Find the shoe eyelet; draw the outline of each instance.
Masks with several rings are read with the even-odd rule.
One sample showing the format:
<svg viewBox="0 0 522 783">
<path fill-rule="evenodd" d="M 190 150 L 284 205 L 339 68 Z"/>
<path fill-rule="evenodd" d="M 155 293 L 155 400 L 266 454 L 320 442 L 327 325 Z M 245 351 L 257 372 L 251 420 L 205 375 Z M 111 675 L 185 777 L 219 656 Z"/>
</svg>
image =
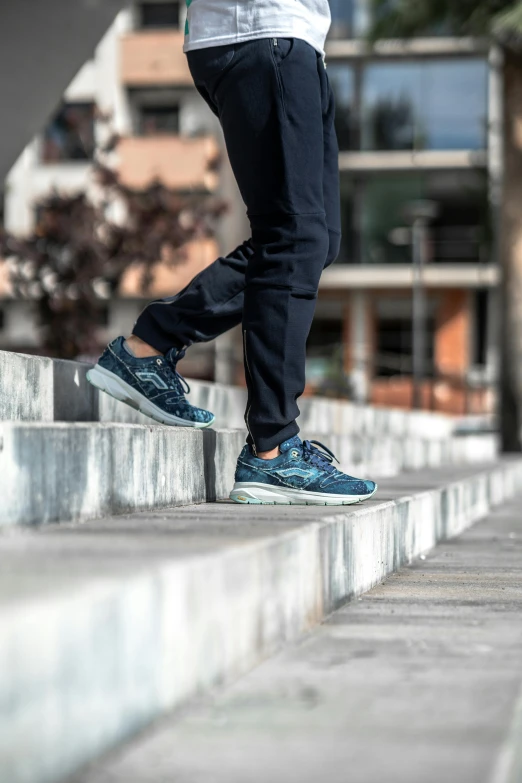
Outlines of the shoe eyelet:
<svg viewBox="0 0 522 783">
<path fill-rule="evenodd" d="M 291 456 L 295 458 L 299 457 L 299 452 L 296 450 L 294 450 L 291 452 Z"/>
<path fill-rule="evenodd" d="M 162 361 L 161 359 L 157 359 L 156 361 L 157 365 L 161 366 L 162 365 Z"/>
</svg>

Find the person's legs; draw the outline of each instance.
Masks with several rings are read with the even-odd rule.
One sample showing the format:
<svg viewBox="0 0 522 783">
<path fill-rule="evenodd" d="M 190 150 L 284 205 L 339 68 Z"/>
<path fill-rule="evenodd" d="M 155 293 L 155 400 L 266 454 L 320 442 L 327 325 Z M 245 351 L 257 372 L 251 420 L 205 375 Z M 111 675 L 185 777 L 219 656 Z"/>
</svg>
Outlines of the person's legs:
<svg viewBox="0 0 522 783">
<path fill-rule="evenodd" d="M 143 311 L 136 322 L 133 332 L 140 355 L 147 356 L 166 352 L 172 347 L 187 347 L 195 343 L 211 341 L 242 322 L 247 266 L 255 251 L 249 239 L 226 257 L 218 259 L 194 278 L 182 291 L 172 297 L 152 302 Z M 334 97 L 325 72 L 320 77 L 327 82 L 324 86 L 323 127 L 324 160 L 323 189 L 324 206 L 329 236 L 329 247 L 325 267 L 334 262 L 339 252 L 341 236 L 341 223 L 338 157 L 339 153 L 334 121 L 335 117 Z M 219 111 L 203 87 L 202 92 L 214 112 Z M 219 47 L 225 52 L 229 47 Z"/>
<path fill-rule="evenodd" d="M 323 108 L 326 101 L 322 61 L 313 49 L 302 41 L 283 41 L 261 40 L 238 46 L 227 68 L 215 67 L 205 51 L 190 53 L 189 61 L 196 84 L 206 91 L 217 107 L 233 169 L 247 207 L 252 229 L 252 255 L 247 265 L 243 320 L 246 371 L 249 399 L 247 419 L 252 441 L 258 451 L 267 451 L 298 432 L 296 399 L 304 389 L 305 346 L 315 306 L 319 278 L 327 259 L 329 243 L 323 196 L 324 143 L 323 128 Z"/>
<path fill-rule="evenodd" d="M 243 309 L 246 267 L 254 252 L 250 241 L 244 243 L 226 257 L 220 258 L 200 273 L 179 293 L 172 297 L 150 303 L 142 312 L 133 328 L 133 335 L 161 353 L 165 353 L 174 346 L 180 348 L 187 347 L 195 343 L 211 341 L 241 323 Z"/>
</svg>

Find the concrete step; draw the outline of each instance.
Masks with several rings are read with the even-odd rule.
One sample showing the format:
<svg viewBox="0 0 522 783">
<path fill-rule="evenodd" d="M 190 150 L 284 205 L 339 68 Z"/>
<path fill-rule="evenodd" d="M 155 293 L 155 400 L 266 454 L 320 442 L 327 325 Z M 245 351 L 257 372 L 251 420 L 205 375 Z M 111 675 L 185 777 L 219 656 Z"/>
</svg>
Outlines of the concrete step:
<svg viewBox="0 0 522 783">
<path fill-rule="evenodd" d="M 152 423 L 133 409 L 93 389 L 86 380 L 87 364 L 35 357 L 0 351 L 0 420 L 48 422 L 96 421 L 138 424 Z M 476 434 L 493 431 L 495 422 L 489 417 L 469 417 L 461 418 L 426 412 L 413 412 L 371 407 L 322 398 L 305 398 L 300 401 L 301 412 L 300 425 L 304 431 L 322 436 L 334 434 L 342 434 L 400 438 L 411 437 L 440 440 L 462 432 Z M 216 428 L 243 428 L 247 393 L 241 388 L 191 381 L 191 401 L 196 405 L 212 410 L 216 415 Z"/>
<path fill-rule="evenodd" d="M 0 422 L 0 527 L 21 524 L 38 524 L 68 520 L 84 520 L 105 515 L 211 501 L 227 498 L 233 485 L 237 457 L 245 441 L 245 433 L 240 430 L 197 430 L 153 425 L 104 424 L 96 423 L 37 423 Z M 384 476 L 393 476 L 405 470 L 479 463 L 494 460 L 496 456 L 496 438 L 492 435 L 451 436 L 444 439 L 356 435 L 350 436 L 327 436 L 328 445 L 339 457 L 342 468 L 352 475 L 379 479 Z M 307 430 L 307 437 L 315 434 Z"/>
<path fill-rule="evenodd" d="M 215 504 L 109 518 L 80 525 L 49 526 L 36 530 L 6 527 L 0 537 L 0 777 L 8 783 L 54 783 L 129 737 L 187 699 L 244 674 L 283 645 L 300 637 L 342 604 L 379 584 L 387 575 L 434 547 L 438 541 L 453 538 L 515 493 L 522 483 L 522 460 L 512 459 L 488 466 L 413 473 L 383 482 L 378 498 L 356 509 L 247 507 Z"/>
<path fill-rule="evenodd" d="M 224 691 L 201 700 L 192 709 L 170 719 L 134 743 L 73 778 L 75 783 L 155 783 L 159 781 L 188 781 L 195 783 L 316 783 L 321 779 L 334 783 L 420 783 L 521 783 L 522 774 L 522 523 L 520 497 L 500 507 L 460 539 L 446 542 L 427 556 L 331 616 L 323 626 L 299 644 L 293 645 Z"/>
</svg>

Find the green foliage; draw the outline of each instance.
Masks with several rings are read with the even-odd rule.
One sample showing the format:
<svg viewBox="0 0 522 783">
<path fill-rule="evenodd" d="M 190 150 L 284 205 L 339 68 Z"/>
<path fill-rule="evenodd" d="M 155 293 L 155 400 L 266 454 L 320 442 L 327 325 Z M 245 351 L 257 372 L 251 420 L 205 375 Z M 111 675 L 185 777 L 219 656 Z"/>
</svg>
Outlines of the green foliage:
<svg viewBox="0 0 522 783">
<path fill-rule="evenodd" d="M 522 35 L 522 0 L 461 0 L 370 0 L 374 23 L 370 31 L 370 40 L 375 41 L 382 38 L 406 38 L 422 34 L 443 24 L 451 34 L 464 36 L 468 35 L 481 36 L 493 34 L 502 38 Z"/>
</svg>

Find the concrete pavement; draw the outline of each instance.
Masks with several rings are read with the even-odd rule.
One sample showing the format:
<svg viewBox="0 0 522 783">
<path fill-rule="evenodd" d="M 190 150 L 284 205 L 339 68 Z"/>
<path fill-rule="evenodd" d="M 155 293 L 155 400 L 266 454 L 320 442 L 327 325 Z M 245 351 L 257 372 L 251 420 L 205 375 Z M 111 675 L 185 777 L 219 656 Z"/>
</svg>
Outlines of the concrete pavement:
<svg viewBox="0 0 522 783">
<path fill-rule="evenodd" d="M 491 783 L 517 783 L 521 780 L 522 704 L 519 700 L 522 680 L 522 505 L 520 496 L 497 509 L 460 538 L 449 541 L 338 612 L 301 643 L 293 645 L 226 690 L 173 717 L 126 748 L 74 778 L 71 783 L 319 783 Z"/>
</svg>

